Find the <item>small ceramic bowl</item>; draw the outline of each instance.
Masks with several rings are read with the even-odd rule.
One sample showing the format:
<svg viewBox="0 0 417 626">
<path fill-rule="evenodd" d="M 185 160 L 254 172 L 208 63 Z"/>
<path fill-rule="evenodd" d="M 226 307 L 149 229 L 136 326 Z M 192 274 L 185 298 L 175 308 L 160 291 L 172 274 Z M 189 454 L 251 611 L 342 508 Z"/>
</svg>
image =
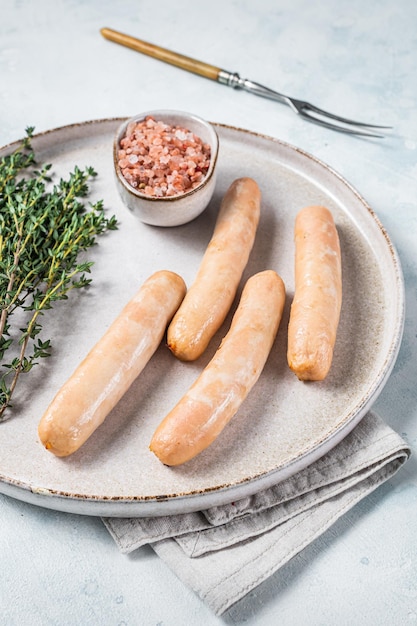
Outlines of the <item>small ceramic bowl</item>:
<svg viewBox="0 0 417 626">
<path fill-rule="evenodd" d="M 214 191 L 216 180 L 216 167 L 219 148 L 218 136 L 213 126 L 204 120 L 192 114 L 178 111 L 162 110 L 155 110 L 138 114 L 127 120 L 119 127 L 114 140 L 113 157 L 118 191 L 123 201 L 132 212 L 137 215 L 142 222 L 152 225 L 168 227 L 182 225 L 192 220 L 202 213 L 209 203 Z M 144 120 L 148 116 L 152 116 L 156 121 L 160 121 L 186 129 L 192 132 L 211 147 L 210 163 L 206 175 L 198 186 L 181 194 L 170 196 L 158 197 L 147 195 L 134 188 L 124 177 L 118 163 L 118 154 L 120 143 L 130 123 Z"/>
</svg>

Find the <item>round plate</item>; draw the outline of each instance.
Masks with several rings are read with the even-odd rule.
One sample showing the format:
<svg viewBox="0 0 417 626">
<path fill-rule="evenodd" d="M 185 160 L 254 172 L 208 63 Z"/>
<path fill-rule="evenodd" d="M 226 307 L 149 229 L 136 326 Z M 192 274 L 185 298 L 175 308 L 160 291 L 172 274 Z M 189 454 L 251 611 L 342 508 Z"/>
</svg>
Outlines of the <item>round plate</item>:
<svg viewBox="0 0 417 626">
<path fill-rule="evenodd" d="M 216 124 L 220 142 L 217 184 L 213 200 L 203 215 L 185 226 L 166 229 L 144 225 L 125 208 L 115 188 L 112 159 L 112 139 L 122 119 L 108 119 L 67 126 L 36 135 L 33 143 L 39 162 L 52 162 L 56 178 L 67 175 L 75 166 L 92 165 L 99 174 L 91 184 L 91 201 L 102 198 L 109 215 L 116 214 L 120 229 L 102 236 L 88 255 L 94 262 L 91 288 L 71 293 L 69 302 L 60 302 L 43 318 L 43 339 L 52 338 L 54 352 L 20 380 L 8 420 L 0 424 L 0 491 L 13 497 L 57 510 L 94 515 L 117 516 L 158 516 L 197 510 L 243 498 L 283 480 L 329 451 L 358 423 L 378 396 L 392 370 L 400 345 L 404 320 L 404 286 L 398 256 L 378 218 L 358 193 L 335 171 L 305 152 L 277 140 L 232 127 Z M 180 273 L 190 286 L 212 233 L 221 198 L 234 179 L 248 175 L 257 181 L 262 191 L 262 214 L 255 244 L 241 284 L 253 273 L 269 268 L 276 270 L 286 283 L 287 303 L 275 345 L 258 383 L 219 438 L 194 460 L 174 468 L 163 466 L 148 448 L 154 429 L 196 378 L 215 351 L 230 322 L 233 310 L 205 353 L 196 363 L 180 363 L 163 344 L 107 419 L 80 450 L 69 458 L 56 458 L 42 447 L 37 438 L 37 423 L 56 392 L 150 273 L 166 268 Z M 333 364 L 327 379 L 319 383 L 300 383 L 286 365 L 286 343 L 289 306 L 293 297 L 294 219 L 299 209 L 308 204 L 325 204 L 334 214 L 341 241 L 343 269 L 343 305 Z M 12 151 L 14 144 L 2 148 L 0 156 Z"/>
</svg>

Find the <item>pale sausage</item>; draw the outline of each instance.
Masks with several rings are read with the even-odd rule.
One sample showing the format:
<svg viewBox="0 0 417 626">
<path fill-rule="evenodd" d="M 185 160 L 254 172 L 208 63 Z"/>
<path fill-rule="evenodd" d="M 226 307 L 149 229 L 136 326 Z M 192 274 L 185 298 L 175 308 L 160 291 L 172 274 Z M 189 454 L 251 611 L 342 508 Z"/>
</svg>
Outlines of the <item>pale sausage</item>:
<svg viewBox="0 0 417 626">
<path fill-rule="evenodd" d="M 249 178 L 240 178 L 231 184 L 223 199 L 213 234 L 204 255 L 195 279 L 178 311 L 170 324 L 167 336 L 169 349 L 180 359 L 187 361 L 195 360 L 203 353 L 214 334 L 219 329 L 231 307 L 240 281 L 254 242 L 260 215 L 261 192 L 256 182 Z"/>
<path fill-rule="evenodd" d="M 143 369 L 160 344 L 169 322 L 184 296 L 186 289 L 183 279 L 175 273 L 167 271 L 159 271 L 147 279 L 132 300 L 128 303 L 103 336 L 80 364 L 52 401 L 41 420 L 38 429 L 40 439 L 45 448 L 58 456 L 67 456 L 76 451 L 91 435 L 104 420 Z"/>
<path fill-rule="evenodd" d="M 341 253 L 338 234 L 332 214 L 327 208 L 320 206 L 309 206 L 301 210 L 296 217 L 295 228 L 295 292 L 290 314 L 288 333 L 288 344 L 287 357 L 289 366 L 300 380 L 318 381 L 325 378 L 331 366 L 339 321 L 342 301 L 342 276 Z"/>
<path fill-rule="evenodd" d="M 273 270 L 267 270 L 250 277 L 243 290 L 239 305 L 234 315 L 230 329 L 213 358 L 183 397 L 157 428 L 149 447 L 165 465 L 179 465 L 193 458 L 213 442 L 238 410 L 240 406 L 258 379 L 270 352 L 280 323 L 285 300 L 285 288 L 282 280 Z"/>
</svg>

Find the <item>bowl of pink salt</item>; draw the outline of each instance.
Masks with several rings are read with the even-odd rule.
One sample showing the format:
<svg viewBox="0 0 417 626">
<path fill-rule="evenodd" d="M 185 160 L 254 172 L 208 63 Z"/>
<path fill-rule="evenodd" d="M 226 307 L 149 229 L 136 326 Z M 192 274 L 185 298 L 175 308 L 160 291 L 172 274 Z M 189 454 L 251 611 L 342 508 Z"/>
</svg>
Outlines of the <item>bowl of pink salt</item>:
<svg viewBox="0 0 417 626">
<path fill-rule="evenodd" d="M 156 110 L 139 114 L 125 121 L 118 130 L 114 139 L 113 154 L 117 185 L 120 196 L 129 209 L 145 223 L 158 226 L 176 226 L 184 224 L 194 219 L 203 212 L 209 203 L 213 194 L 216 180 L 216 168 L 219 146 L 218 136 L 213 126 L 197 116 L 183 112 L 166 110 Z"/>
</svg>

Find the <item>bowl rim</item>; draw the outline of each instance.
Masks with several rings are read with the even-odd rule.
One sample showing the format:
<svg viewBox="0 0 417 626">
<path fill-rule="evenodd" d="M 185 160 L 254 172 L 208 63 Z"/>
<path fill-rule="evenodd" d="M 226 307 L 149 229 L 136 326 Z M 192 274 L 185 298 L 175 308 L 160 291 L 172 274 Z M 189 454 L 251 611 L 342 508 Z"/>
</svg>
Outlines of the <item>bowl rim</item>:
<svg viewBox="0 0 417 626">
<path fill-rule="evenodd" d="M 211 123 L 195 114 L 173 109 L 156 109 L 139 113 L 124 120 L 117 130 L 113 142 L 113 162 L 116 175 L 120 183 L 130 194 L 138 199 L 150 202 L 166 203 L 178 201 L 191 196 L 198 192 L 208 184 L 214 173 L 218 157 L 219 149 L 219 139 L 217 131 Z M 163 117 L 176 117 L 184 119 L 184 126 L 186 127 L 186 120 L 192 120 L 205 127 L 213 138 L 210 142 L 211 148 L 210 164 L 207 172 L 204 178 L 197 187 L 185 192 L 171 196 L 150 196 L 139 191 L 130 185 L 121 172 L 117 157 L 120 140 L 129 124 L 135 121 L 140 121 L 146 118 L 147 116 L 151 116 L 158 120 L 158 116 L 163 121 Z"/>
</svg>

